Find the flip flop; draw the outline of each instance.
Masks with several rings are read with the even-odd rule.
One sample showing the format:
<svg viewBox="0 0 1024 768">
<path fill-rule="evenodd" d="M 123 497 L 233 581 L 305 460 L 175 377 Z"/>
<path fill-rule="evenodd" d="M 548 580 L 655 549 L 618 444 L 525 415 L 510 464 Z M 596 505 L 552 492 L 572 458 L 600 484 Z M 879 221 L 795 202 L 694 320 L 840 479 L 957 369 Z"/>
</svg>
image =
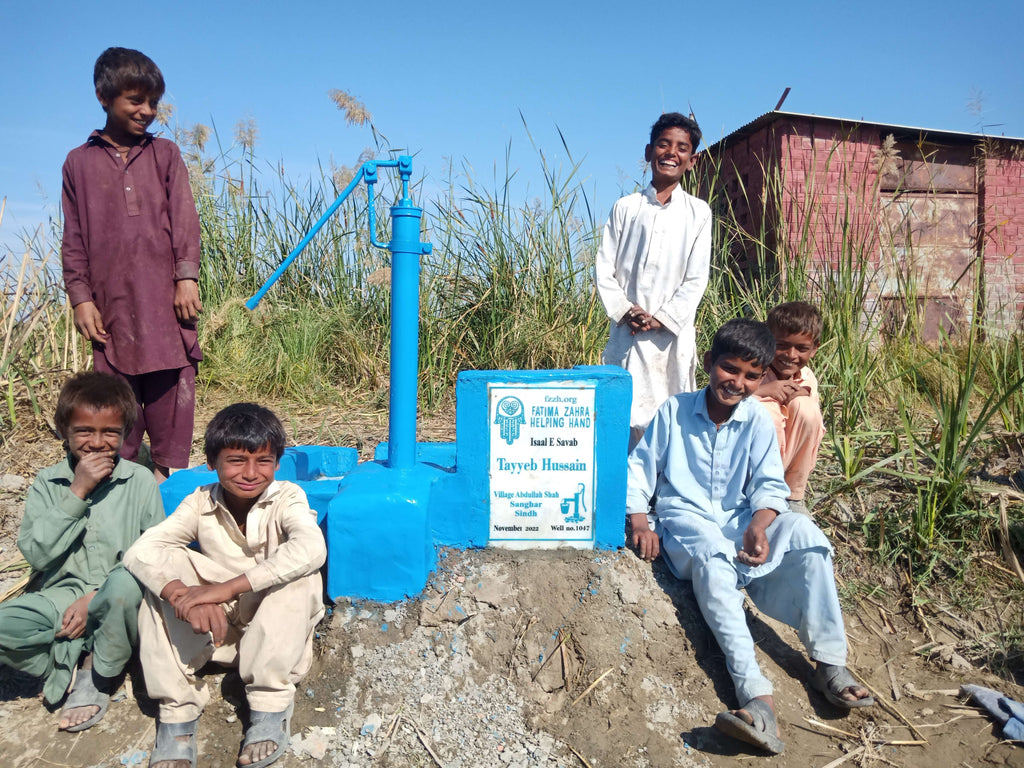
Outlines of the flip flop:
<svg viewBox="0 0 1024 768">
<path fill-rule="evenodd" d="M 92 727 L 102 720 L 109 706 L 109 694 L 98 690 L 94 682 L 91 668 L 80 670 L 74 687 L 67 697 L 61 713 L 62 715 L 70 710 L 83 707 L 96 706 L 100 709 L 87 720 L 60 730 L 67 732 L 80 732 Z"/>
<path fill-rule="evenodd" d="M 777 736 L 778 730 L 775 715 L 770 706 L 763 700 L 754 697 L 741 707 L 752 717 L 753 724 L 747 723 L 741 718 L 727 711 L 718 714 L 715 721 L 715 727 L 724 734 L 759 748 L 772 754 L 782 754 L 785 744 Z"/>
<path fill-rule="evenodd" d="M 842 697 L 843 691 L 850 687 L 863 687 L 852 675 L 845 666 L 829 665 L 822 664 L 816 669 L 812 684 L 813 688 L 823 694 L 830 703 L 840 708 L 847 709 L 866 707 L 875 705 L 874 697 L 870 696 L 855 700 L 848 700 Z"/>
<path fill-rule="evenodd" d="M 198 719 L 192 721 L 177 723 L 170 723 L 158 722 L 156 736 L 155 745 L 150 755 L 150 766 L 163 761 L 187 760 L 192 768 L 196 768 L 197 762 L 197 739 Z M 188 740 L 180 740 L 181 736 L 189 736 Z"/>
<path fill-rule="evenodd" d="M 281 712 L 266 712 L 251 710 L 250 715 L 250 723 L 245 735 L 242 745 L 242 751 L 248 745 L 266 741 L 274 742 L 277 746 L 276 750 L 270 755 L 262 760 L 246 765 L 235 764 L 240 768 L 265 768 L 280 758 L 288 747 L 290 736 L 290 721 L 293 713 L 294 702 Z"/>
</svg>

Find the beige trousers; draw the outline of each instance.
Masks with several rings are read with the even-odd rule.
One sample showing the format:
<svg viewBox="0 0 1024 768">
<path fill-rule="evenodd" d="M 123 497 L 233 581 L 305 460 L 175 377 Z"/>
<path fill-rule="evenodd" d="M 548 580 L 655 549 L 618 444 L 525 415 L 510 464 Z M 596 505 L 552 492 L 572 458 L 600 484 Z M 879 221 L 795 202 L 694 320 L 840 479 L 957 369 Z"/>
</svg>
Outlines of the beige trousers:
<svg viewBox="0 0 1024 768">
<path fill-rule="evenodd" d="M 267 712 L 282 712 L 293 702 L 296 683 L 308 672 L 312 662 L 312 642 L 315 627 L 324 612 L 322 600 L 322 581 L 319 572 L 260 592 L 244 594 L 225 606 L 228 619 L 228 629 L 224 644 L 214 647 L 211 633 L 195 634 L 188 623 L 176 619 L 172 605 L 147 591 L 139 612 L 140 657 L 149 695 L 160 701 L 159 714 L 161 722 L 187 722 L 197 719 L 210 698 L 205 682 L 195 675 L 209 661 L 238 668 L 251 710 Z M 189 549 L 176 552 L 170 579 L 179 579 L 188 586 L 222 582 L 237 575 L 201 554 Z"/>
</svg>

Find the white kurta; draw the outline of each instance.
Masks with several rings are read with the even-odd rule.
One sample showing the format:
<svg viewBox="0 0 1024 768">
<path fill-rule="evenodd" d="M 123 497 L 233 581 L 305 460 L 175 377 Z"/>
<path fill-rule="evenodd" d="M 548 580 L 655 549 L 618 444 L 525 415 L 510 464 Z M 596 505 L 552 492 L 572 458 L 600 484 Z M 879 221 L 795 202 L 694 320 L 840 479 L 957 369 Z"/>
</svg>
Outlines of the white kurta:
<svg viewBox="0 0 1024 768">
<path fill-rule="evenodd" d="M 609 340 L 602 357 L 603 363 L 621 366 L 631 373 L 633 384 L 631 426 L 642 430 L 651 420 L 658 407 L 673 394 L 695 390 L 696 352 L 694 318 L 709 278 L 711 242 L 711 212 L 708 204 L 676 187 L 666 205 L 659 204 L 654 187 L 618 199 L 603 230 L 603 240 L 596 257 L 596 286 L 612 325 Z M 631 335 L 629 324 L 619 324 L 635 303 L 654 316 L 664 328 Z"/>
</svg>

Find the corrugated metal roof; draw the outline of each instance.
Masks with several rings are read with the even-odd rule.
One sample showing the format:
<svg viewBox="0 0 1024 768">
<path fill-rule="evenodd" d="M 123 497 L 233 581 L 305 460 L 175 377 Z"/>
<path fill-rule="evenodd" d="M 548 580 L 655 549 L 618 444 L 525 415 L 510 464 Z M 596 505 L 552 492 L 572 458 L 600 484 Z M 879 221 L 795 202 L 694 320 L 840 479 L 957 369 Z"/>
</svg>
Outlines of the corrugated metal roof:
<svg viewBox="0 0 1024 768">
<path fill-rule="evenodd" d="M 773 110 L 763 114 L 739 128 L 713 144 L 709 145 L 704 151 L 709 151 L 720 146 L 726 147 L 743 137 L 751 134 L 765 125 L 783 118 L 798 118 L 845 124 L 876 127 L 902 133 L 924 134 L 933 139 L 943 139 L 961 142 L 975 142 L 986 139 L 1015 142 L 1024 142 L 1024 138 L 991 135 L 876 122 L 858 119 Z"/>
</svg>

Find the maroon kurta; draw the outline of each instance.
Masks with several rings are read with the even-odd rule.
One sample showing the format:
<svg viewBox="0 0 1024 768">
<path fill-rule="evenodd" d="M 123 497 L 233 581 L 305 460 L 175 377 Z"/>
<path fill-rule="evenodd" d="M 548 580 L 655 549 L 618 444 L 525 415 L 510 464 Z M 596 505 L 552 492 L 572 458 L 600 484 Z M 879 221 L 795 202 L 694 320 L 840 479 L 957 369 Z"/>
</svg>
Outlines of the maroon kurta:
<svg viewBox="0 0 1024 768">
<path fill-rule="evenodd" d="M 177 146 L 171 141 L 147 135 L 129 154 L 125 164 L 114 147 L 94 131 L 85 144 L 70 151 L 63 167 L 62 203 L 64 214 L 62 253 L 64 281 L 72 307 L 86 301 L 95 302 L 110 340 L 104 345 L 106 358 L 121 374 L 136 375 L 159 370 L 180 369 L 202 358 L 194 323 L 178 323 L 174 308 L 175 280 L 198 279 L 200 259 L 200 227 L 186 167 Z"/>
</svg>

